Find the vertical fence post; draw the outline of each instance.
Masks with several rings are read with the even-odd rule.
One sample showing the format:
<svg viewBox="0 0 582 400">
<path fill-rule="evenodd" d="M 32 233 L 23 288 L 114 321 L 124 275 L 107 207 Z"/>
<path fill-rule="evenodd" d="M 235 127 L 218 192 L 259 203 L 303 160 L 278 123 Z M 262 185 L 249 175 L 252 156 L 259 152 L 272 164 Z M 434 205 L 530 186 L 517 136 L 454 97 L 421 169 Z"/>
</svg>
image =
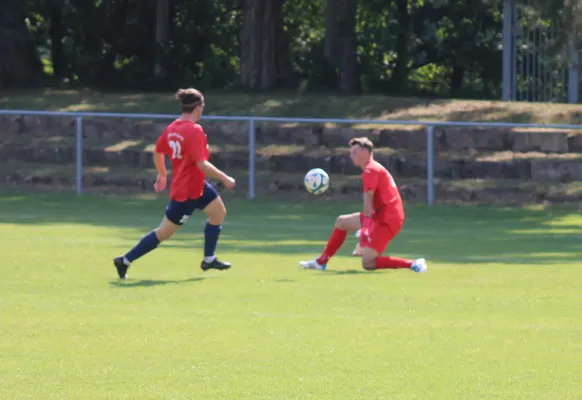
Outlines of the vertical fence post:
<svg viewBox="0 0 582 400">
<path fill-rule="evenodd" d="M 434 203 L 434 126 L 427 126 L 427 190 L 427 201 L 429 206 L 432 206 Z"/>
<path fill-rule="evenodd" d="M 255 121 L 251 118 L 249 121 L 249 155 L 248 153 L 249 160 L 248 183 L 248 196 L 250 200 L 253 200 L 255 196 L 255 158 L 256 154 L 255 147 Z"/>
<path fill-rule="evenodd" d="M 78 197 L 82 194 L 82 163 L 83 150 L 82 142 L 83 136 L 82 134 L 83 130 L 82 117 L 77 115 L 76 120 L 76 189 Z"/>
</svg>

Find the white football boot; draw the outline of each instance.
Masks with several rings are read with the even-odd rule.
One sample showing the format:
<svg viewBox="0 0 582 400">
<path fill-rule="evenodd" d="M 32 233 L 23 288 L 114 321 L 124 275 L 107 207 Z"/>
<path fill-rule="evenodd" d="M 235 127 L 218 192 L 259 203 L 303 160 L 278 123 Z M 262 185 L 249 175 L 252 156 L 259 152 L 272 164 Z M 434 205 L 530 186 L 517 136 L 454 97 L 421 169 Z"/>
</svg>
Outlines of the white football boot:
<svg viewBox="0 0 582 400">
<path fill-rule="evenodd" d="M 299 264 L 301 268 L 306 269 L 325 270 L 326 268 L 326 264 L 320 265 L 319 265 L 315 259 L 314 260 L 304 261 L 300 261 Z"/>
<path fill-rule="evenodd" d="M 423 273 L 427 271 L 427 264 L 425 259 L 423 258 L 418 258 L 420 259 L 416 259 L 410 269 L 415 272 L 419 273 Z"/>
</svg>

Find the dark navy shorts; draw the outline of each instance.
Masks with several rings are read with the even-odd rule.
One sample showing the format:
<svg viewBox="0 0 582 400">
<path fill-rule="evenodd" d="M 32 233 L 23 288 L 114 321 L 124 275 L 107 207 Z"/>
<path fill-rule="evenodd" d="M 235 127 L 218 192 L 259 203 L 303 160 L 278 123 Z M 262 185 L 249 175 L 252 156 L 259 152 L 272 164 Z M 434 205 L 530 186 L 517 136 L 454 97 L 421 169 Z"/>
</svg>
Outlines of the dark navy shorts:
<svg viewBox="0 0 582 400">
<path fill-rule="evenodd" d="M 213 201 L 220 196 L 210 183 L 205 182 L 204 189 L 202 196 L 196 199 L 189 199 L 185 201 L 179 201 L 171 200 L 166 209 L 166 217 L 173 223 L 177 225 L 183 225 L 196 209 L 203 210 Z"/>
</svg>

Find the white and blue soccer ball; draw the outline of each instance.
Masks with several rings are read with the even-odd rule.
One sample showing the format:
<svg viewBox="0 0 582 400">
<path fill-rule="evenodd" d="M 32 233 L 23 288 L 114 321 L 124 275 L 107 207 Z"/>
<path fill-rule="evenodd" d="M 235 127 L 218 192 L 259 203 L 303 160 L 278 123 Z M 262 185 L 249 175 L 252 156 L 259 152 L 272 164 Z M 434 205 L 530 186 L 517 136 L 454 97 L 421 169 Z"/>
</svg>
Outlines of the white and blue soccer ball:
<svg viewBox="0 0 582 400">
<path fill-rule="evenodd" d="M 319 168 L 314 168 L 307 172 L 304 179 L 304 185 L 308 192 L 315 195 L 319 195 L 324 193 L 329 187 L 329 183 L 330 183 L 328 174 L 323 169 Z"/>
</svg>

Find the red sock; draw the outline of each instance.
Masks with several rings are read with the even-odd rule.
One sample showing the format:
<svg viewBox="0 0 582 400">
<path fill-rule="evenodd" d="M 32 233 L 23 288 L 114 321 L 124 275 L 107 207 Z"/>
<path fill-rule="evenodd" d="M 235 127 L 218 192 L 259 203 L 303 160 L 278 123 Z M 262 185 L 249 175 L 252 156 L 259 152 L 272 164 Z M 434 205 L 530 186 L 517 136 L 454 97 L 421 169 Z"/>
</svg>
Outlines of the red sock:
<svg viewBox="0 0 582 400">
<path fill-rule="evenodd" d="M 316 261 L 320 265 L 328 264 L 327 263 L 332 256 L 337 252 L 344 242 L 347 236 L 347 231 L 334 228 L 334 229 L 322 254 Z"/>
<path fill-rule="evenodd" d="M 409 268 L 413 265 L 413 261 L 396 257 L 382 256 L 376 258 L 375 269 L 400 269 Z"/>
</svg>

